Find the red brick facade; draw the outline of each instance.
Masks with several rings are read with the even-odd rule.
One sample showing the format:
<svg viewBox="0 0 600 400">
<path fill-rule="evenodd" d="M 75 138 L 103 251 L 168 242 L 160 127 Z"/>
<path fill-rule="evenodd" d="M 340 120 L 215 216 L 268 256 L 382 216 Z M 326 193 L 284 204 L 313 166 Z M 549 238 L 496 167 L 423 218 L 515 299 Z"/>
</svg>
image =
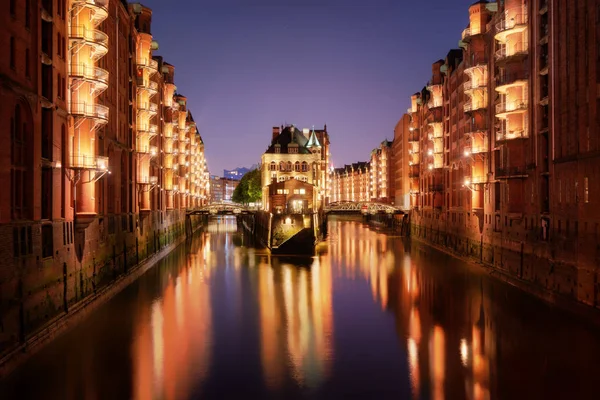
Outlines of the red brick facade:
<svg viewBox="0 0 600 400">
<path fill-rule="evenodd" d="M 0 40 L 8 56 L 0 58 L 0 126 L 4 146 L 0 152 L 0 182 L 5 189 L 0 196 L 0 281 L 0 351 L 22 340 L 44 322 L 86 297 L 137 262 L 183 234 L 184 208 L 197 206 L 206 200 L 208 179 L 202 142 L 183 97 L 174 100 L 173 67 L 152 55 L 151 10 L 136 4 L 127 4 L 121 1 L 37 0 L 4 1 L 0 15 Z"/>
</svg>

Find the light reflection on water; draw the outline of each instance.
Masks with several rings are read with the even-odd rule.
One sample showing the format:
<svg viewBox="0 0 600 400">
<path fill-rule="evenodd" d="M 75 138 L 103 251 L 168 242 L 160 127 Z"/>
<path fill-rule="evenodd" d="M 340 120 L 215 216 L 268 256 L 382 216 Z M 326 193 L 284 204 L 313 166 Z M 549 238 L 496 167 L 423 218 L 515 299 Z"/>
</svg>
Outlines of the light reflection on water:
<svg viewBox="0 0 600 400">
<path fill-rule="evenodd" d="M 248 238 L 235 232 L 235 219 L 211 219 L 208 228 L 184 248 L 183 246 L 83 322 L 35 356 L 0 387 L 5 398 L 130 398 L 134 399 L 347 397 L 435 399 L 584 398 L 596 389 L 592 382 L 600 369 L 595 361 L 600 353 L 596 331 L 448 256 L 371 229 L 360 222 L 330 221 L 328 243 L 319 247 L 316 257 L 276 257 L 248 245 Z"/>
</svg>

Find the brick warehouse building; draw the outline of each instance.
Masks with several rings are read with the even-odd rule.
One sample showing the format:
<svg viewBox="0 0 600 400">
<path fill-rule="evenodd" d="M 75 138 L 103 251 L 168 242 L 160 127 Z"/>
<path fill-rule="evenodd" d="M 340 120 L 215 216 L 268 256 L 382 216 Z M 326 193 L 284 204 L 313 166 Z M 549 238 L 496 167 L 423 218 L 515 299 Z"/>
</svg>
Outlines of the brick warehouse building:
<svg viewBox="0 0 600 400">
<path fill-rule="evenodd" d="M 371 179 L 370 166 L 370 162 L 356 162 L 340 168 L 336 168 L 331 172 L 332 192 L 332 202 L 344 201 L 361 202 L 370 201 L 371 195 L 371 187 L 370 183 Z"/>
<path fill-rule="evenodd" d="M 93 293 L 135 263 L 183 234 L 184 208 L 197 206 L 206 201 L 208 178 L 204 156 L 204 146 L 184 97 L 176 93 L 173 67 L 151 53 L 158 47 L 151 34 L 151 10 L 140 5 L 114 0 L 13 0 L 2 3 L 0 36 L 8 57 L 0 58 L 1 134 L 6 145 L 0 151 L 0 181 L 7 189 L 0 196 L 0 233 L 3 237 L 0 254 L 0 352 L 25 338 L 40 325 Z"/>
<path fill-rule="evenodd" d="M 600 4 L 596 1 L 546 0 L 506 0 L 498 3 L 479 1 L 469 8 L 469 25 L 462 33 L 459 49 L 451 50 L 444 59 L 433 64 L 431 80 L 423 90 L 412 96 L 408 137 L 409 162 L 402 166 L 409 170 L 412 230 L 414 235 L 482 260 L 512 276 L 594 306 L 599 306 L 600 217 L 598 203 L 600 164 L 600 116 L 597 109 L 600 104 Z"/>
</svg>

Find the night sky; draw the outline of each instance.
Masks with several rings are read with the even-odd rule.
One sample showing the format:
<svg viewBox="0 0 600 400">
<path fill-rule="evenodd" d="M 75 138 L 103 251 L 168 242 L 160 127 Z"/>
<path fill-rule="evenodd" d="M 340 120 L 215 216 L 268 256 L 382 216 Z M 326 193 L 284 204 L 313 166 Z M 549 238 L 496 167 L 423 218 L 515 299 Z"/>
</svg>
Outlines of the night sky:
<svg viewBox="0 0 600 400">
<path fill-rule="evenodd" d="M 222 170 L 256 164 L 270 142 L 272 127 L 291 122 L 299 128 L 310 127 L 321 128 L 326 122 L 332 144 L 331 152 L 334 166 L 368 159 L 370 151 L 386 138 L 392 139 L 395 125 L 409 105 L 410 95 L 422 88 L 431 76 L 431 63 L 446 56 L 449 49 L 456 48 L 462 31 L 468 25 L 468 8 L 476 0 L 146 0 L 142 3 L 153 10 L 152 34 L 160 47 L 156 53 L 175 66 L 175 81 L 179 92 L 188 97 L 188 104 L 204 140 L 210 174 L 222 175 Z"/>
</svg>

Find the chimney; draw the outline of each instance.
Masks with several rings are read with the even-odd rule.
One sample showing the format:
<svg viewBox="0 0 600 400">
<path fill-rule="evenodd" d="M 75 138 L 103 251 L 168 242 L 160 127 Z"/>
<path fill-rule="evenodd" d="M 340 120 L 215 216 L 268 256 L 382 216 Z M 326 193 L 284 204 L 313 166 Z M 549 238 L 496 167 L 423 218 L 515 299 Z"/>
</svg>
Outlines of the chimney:
<svg viewBox="0 0 600 400">
<path fill-rule="evenodd" d="M 272 140 L 275 140 L 276 138 L 280 133 L 280 128 L 278 127 L 273 127 L 272 138 Z"/>
</svg>

